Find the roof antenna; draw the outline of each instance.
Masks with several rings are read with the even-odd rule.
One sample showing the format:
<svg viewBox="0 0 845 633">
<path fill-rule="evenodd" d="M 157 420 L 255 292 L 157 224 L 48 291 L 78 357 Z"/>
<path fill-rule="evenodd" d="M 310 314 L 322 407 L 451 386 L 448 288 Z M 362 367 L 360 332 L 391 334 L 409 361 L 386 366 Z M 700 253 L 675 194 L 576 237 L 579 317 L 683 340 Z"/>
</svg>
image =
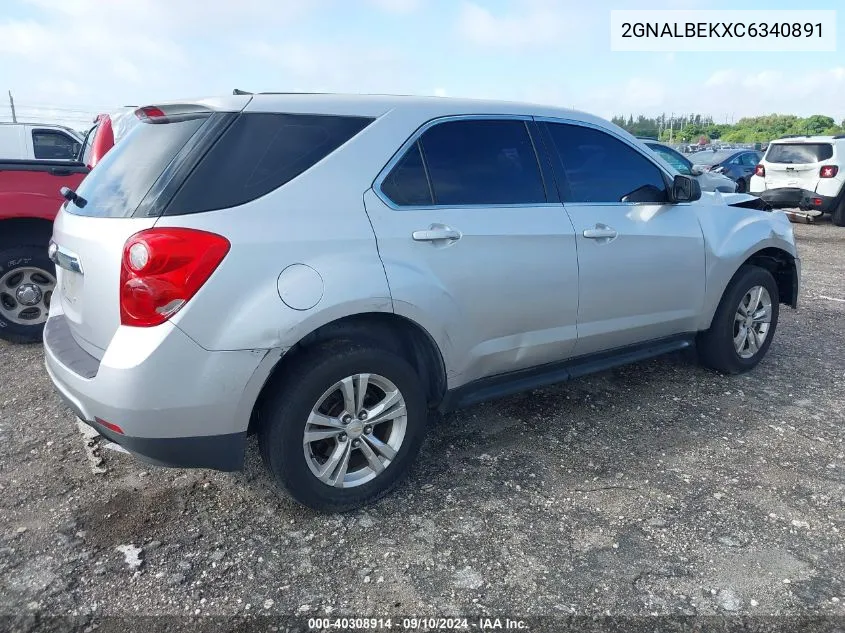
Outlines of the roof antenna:
<svg viewBox="0 0 845 633">
<path fill-rule="evenodd" d="M 237 89 L 234 89 L 232 94 L 235 95 L 252 95 L 253 93 Z"/>
</svg>

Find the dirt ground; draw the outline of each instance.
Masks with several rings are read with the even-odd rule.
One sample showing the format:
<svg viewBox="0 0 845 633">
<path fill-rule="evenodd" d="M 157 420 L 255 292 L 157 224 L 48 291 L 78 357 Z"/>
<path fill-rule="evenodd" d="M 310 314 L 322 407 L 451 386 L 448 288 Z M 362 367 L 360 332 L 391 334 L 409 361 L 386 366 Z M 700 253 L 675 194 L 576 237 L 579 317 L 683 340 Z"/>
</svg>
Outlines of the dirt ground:
<svg viewBox="0 0 845 633">
<path fill-rule="evenodd" d="M 845 232 L 827 223 L 795 226 L 804 272 L 800 310 L 785 308 L 769 355 L 754 372 L 726 378 L 696 366 L 688 354 L 673 355 L 461 411 L 434 427 L 408 482 L 375 507 L 348 515 L 321 516 L 273 496 L 253 443 L 245 472 L 237 474 L 155 468 L 99 445 L 91 458 L 73 417 L 54 394 L 43 366 L 41 346 L 0 345 L 0 630 L 105 630 L 164 623 L 178 631 L 190 616 L 231 629 L 235 620 L 202 616 L 266 616 L 256 622 L 267 630 L 307 626 L 307 617 L 393 616 L 393 629 L 406 617 L 463 616 L 479 631 L 479 618 L 525 619 L 525 628 L 557 630 L 583 616 L 622 617 L 623 629 L 654 630 L 651 614 L 673 623 L 685 616 L 743 616 L 776 625 L 788 616 L 819 617 L 826 628 L 845 626 Z"/>
</svg>

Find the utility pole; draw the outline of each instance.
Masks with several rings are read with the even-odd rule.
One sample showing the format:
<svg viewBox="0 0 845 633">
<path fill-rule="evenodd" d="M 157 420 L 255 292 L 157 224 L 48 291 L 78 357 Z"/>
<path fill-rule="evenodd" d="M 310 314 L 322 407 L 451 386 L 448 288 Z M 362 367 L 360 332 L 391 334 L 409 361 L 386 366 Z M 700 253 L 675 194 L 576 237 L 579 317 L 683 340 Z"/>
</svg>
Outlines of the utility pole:
<svg viewBox="0 0 845 633">
<path fill-rule="evenodd" d="M 13 97 L 11 91 L 9 89 L 8 93 L 11 111 L 12 121 L 13 123 L 17 123 L 16 114 Z"/>
</svg>

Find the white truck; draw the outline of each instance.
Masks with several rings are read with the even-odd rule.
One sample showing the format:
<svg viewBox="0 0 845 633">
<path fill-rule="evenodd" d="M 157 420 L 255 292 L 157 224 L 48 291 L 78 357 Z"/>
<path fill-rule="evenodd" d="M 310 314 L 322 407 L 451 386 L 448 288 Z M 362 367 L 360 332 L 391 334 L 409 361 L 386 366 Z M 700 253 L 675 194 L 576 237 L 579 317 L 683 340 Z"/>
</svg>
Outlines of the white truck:
<svg viewBox="0 0 845 633">
<path fill-rule="evenodd" d="M 72 161 L 77 159 L 82 145 L 83 139 L 79 132 L 63 126 L 51 124 L 25 123 L 0 123 L 0 160 L 53 160 Z"/>
</svg>

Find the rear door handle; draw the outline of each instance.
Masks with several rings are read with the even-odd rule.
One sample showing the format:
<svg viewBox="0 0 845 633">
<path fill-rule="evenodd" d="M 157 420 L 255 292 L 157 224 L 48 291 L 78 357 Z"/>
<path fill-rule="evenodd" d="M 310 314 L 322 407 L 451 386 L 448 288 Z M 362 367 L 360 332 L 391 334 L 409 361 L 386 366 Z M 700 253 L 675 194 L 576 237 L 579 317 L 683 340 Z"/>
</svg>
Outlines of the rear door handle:
<svg viewBox="0 0 845 633">
<path fill-rule="evenodd" d="M 462 235 L 460 232 L 447 226 L 438 224 L 433 224 L 426 230 L 418 230 L 413 232 L 412 236 L 414 241 L 424 241 L 433 242 L 448 241 L 452 242 L 460 239 Z"/>
<path fill-rule="evenodd" d="M 610 240 L 614 239 L 618 236 L 618 232 L 614 229 L 606 225 L 601 224 L 597 224 L 595 228 L 583 230 L 583 235 L 585 238 L 599 240 Z"/>
</svg>

